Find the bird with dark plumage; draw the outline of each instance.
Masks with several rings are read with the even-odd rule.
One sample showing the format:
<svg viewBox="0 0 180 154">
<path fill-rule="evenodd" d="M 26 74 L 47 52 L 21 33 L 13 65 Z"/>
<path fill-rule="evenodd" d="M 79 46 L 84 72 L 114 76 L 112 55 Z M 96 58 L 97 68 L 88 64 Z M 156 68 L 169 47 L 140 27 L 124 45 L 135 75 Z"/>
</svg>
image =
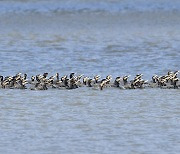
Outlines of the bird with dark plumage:
<svg viewBox="0 0 180 154">
<path fill-rule="evenodd" d="M 166 74 L 161 76 L 155 75 L 152 76 L 152 80 L 148 82 L 148 80 L 143 80 L 142 76 L 144 75 L 142 74 L 137 74 L 134 78 L 133 80 L 128 81 L 130 75 L 126 75 L 121 77 L 120 76 L 116 77 L 114 81 L 112 82 L 111 83 L 112 78 L 111 75 L 106 76 L 106 78 L 100 80 L 100 76 L 96 75 L 92 78 L 82 75 L 79 75 L 75 76 L 75 73 L 70 73 L 69 77 L 68 79 L 68 75 L 67 75 L 60 77 L 58 72 L 52 76 L 48 77 L 48 73 L 39 74 L 31 77 L 32 78 L 28 80 L 27 75 L 26 73 L 22 75 L 18 73 L 13 76 L 0 76 L 0 88 L 5 89 L 24 89 L 41 90 L 45 90 L 53 88 L 60 89 L 75 89 L 83 86 L 92 87 L 92 89 L 98 89 L 103 90 L 104 88 L 111 87 L 116 87 L 120 89 L 132 89 L 153 88 L 174 89 L 178 89 L 180 86 L 178 75 L 179 71 L 170 71 Z"/>
</svg>

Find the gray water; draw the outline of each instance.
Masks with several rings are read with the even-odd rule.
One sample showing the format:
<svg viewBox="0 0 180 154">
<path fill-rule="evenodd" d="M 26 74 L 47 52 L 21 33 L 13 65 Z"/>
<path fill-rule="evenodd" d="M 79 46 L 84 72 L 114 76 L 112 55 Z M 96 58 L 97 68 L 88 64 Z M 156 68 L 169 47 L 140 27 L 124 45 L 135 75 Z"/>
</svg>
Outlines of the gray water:
<svg viewBox="0 0 180 154">
<path fill-rule="evenodd" d="M 153 74 L 163 75 L 170 70 L 180 70 L 180 27 L 180 2 L 177 0 L 151 0 L 147 1 L 143 0 L 109 0 L 100 2 L 95 0 L 57 1 L 34 0 L 26 1 L 5 0 L 0 2 L 0 75 L 13 75 L 18 72 L 27 73 L 29 77 L 36 74 L 47 72 L 52 76 L 58 71 L 61 76 L 74 72 L 92 77 L 98 74 L 104 77 L 110 74 L 114 77 L 131 74 L 131 78 L 138 73 L 143 73 L 145 79 L 150 79 Z M 101 91 L 88 88 L 80 88 L 73 90 L 56 90 L 40 91 L 20 90 L 0 89 L 0 153 L 97 153 L 172 153 L 180 153 L 180 96 L 179 89 L 155 89 L 133 90 L 107 89 Z"/>
</svg>

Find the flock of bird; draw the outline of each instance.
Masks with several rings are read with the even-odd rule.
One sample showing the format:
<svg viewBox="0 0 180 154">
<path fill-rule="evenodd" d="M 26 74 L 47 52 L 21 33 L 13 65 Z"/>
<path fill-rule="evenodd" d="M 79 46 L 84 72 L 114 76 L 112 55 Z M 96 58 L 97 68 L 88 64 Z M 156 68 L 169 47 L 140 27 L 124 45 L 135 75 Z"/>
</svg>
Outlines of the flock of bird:
<svg viewBox="0 0 180 154">
<path fill-rule="evenodd" d="M 178 75 L 179 71 L 174 71 L 176 72 L 169 71 L 166 75 L 160 76 L 156 75 L 152 76 L 152 80 L 151 81 L 145 80 L 143 78 L 143 74 L 138 74 L 131 80 L 129 79 L 130 75 L 123 76 L 119 76 L 112 80 L 112 76 L 111 75 L 105 76 L 107 77 L 103 79 L 98 75 L 96 75 L 92 78 L 82 75 L 75 75 L 75 73 L 71 73 L 69 76 L 67 75 L 60 77 L 58 72 L 53 76 L 48 77 L 48 73 L 39 74 L 31 77 L 31 79 L 27 79 L 27 74 L 23 74 L 19 73 L 13 76 L 0 76 L 0 89 L 20 89 L 41 90 L 45 90 L 53 88 L 60 89 L 75 89 L 81 87 L 91 87 L 91 88 L 103 90 L 104 88 L 113 87 L 121 89 L 136 89 L 151 88 L 178 89 L 180 86 Z"/>
</svg>

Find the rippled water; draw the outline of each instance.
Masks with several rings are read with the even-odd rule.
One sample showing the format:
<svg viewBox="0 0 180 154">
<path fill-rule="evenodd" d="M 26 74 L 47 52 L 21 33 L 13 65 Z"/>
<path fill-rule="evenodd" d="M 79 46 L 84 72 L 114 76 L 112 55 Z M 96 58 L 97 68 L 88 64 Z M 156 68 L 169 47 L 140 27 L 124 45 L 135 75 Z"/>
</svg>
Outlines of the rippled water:
<svg viewBox="0 0 180 154">
<path fill-rule="evenodd" d="M 34 153 L 120 153 L 118 152 L 127 153 L 178 153 L 179 149 L 179 113 L 180 109 L 177 102 L 174 100 L 180 100 L 179 91 L 177 90 L 131 90 L 120 91 L 116 89 L 113 90 L 97 91 L 81 89 L 70 91 L 57 90 L 47 91 L 18 91 L 5 90 L 0 95 L 2 101 L 0 105 L 1 111 L 1 130 L 0 147 L 1 153 L 23 153 L 27 152 Z"/>
<path fill-rule="evenodd" d="M 180 3 L 176 0 L 172 1 L 168 0 L 149 0 L 148 2 L 144 0 L 126 1 L 109 0 L 100 2 L 95 0 L 91 1 L 78 0 L 74 1 L 70 0 L 66 1 L 39 1 L 35 0 L 27 1 L 17 1 L 0 1 L 0 75 L 12 75 L 18 72 L 27 73 L 29 77 L 36 74 L 48 72 L 52 75 L 58 72 L 62 75 L 68 74 L 74 72 L 92 77 L 94 75 L 99 74 L 103 77 L 110 74 L 114 77 L 129 74 L 133 76 L 138 73 L 143 73 L 145 79 L 150 79 L 153 74 L 163 75 L 170 70 L 180 70 L 180 31 L 179 27 L 180 23 Z M 180 153 L 180 148 L 179 144 L 180 138 L 180 126 L 179 122 L 180 118 L 180 97 L 179 90 L 169 89 L 154 89 L 134 90 L 106 89 L 102 91 L 85 88 L 80 88 L 73 90 L 55 90 L 41 91 L 19 90 L 0 89 L 0 153 L 108 153 Z"/>
</svg>

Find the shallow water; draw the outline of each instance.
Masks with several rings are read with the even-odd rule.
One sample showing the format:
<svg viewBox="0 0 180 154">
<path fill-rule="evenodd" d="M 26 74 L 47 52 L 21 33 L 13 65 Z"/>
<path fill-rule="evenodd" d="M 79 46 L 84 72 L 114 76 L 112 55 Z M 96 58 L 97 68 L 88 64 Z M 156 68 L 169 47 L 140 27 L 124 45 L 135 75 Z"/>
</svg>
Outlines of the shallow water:
<svg viewBox="0 0 180 154">
<path fill-rule="evenodd" d="M 80 0 L 76 1 L 41 1 L 33 0 L 29 1 L 0 1 L 0 75 L 13 75 L 18 72 L 27 73 L 29 77 L 36 74 L 48 72 L 52 75 L 58 72 L 62 75 L 68 74 L 74 72 L 92 77 L 98 73 L 103 77 L 110 74 L 114 77 L 129 74 L 133 76 L 138 73 L 143 73 L 145 79 L 150 79 L 153 74 L 163 75 L 170 70 L 180 70 L 180 31 L 179 27 L 180 23 L 180 9 L 179 1 L 159 0 L 154 3 L 154 0 L 147 2 L 143 0 L 127 1 L 121 1 L 111 0 L 99 2 L 95 1 L 86 1 Z M 180 148 L 179 143 L 180 139 L 179 108 L 180 98 L 179 89 L 155 89 L 133 90 L 107 89 L 102 91 L 85 88 L 80 88 L 73 90 L 56 90 L 40 91 L 0 89 L 0 153 L 96 153 L 180 153 Z"/>
</svg>

